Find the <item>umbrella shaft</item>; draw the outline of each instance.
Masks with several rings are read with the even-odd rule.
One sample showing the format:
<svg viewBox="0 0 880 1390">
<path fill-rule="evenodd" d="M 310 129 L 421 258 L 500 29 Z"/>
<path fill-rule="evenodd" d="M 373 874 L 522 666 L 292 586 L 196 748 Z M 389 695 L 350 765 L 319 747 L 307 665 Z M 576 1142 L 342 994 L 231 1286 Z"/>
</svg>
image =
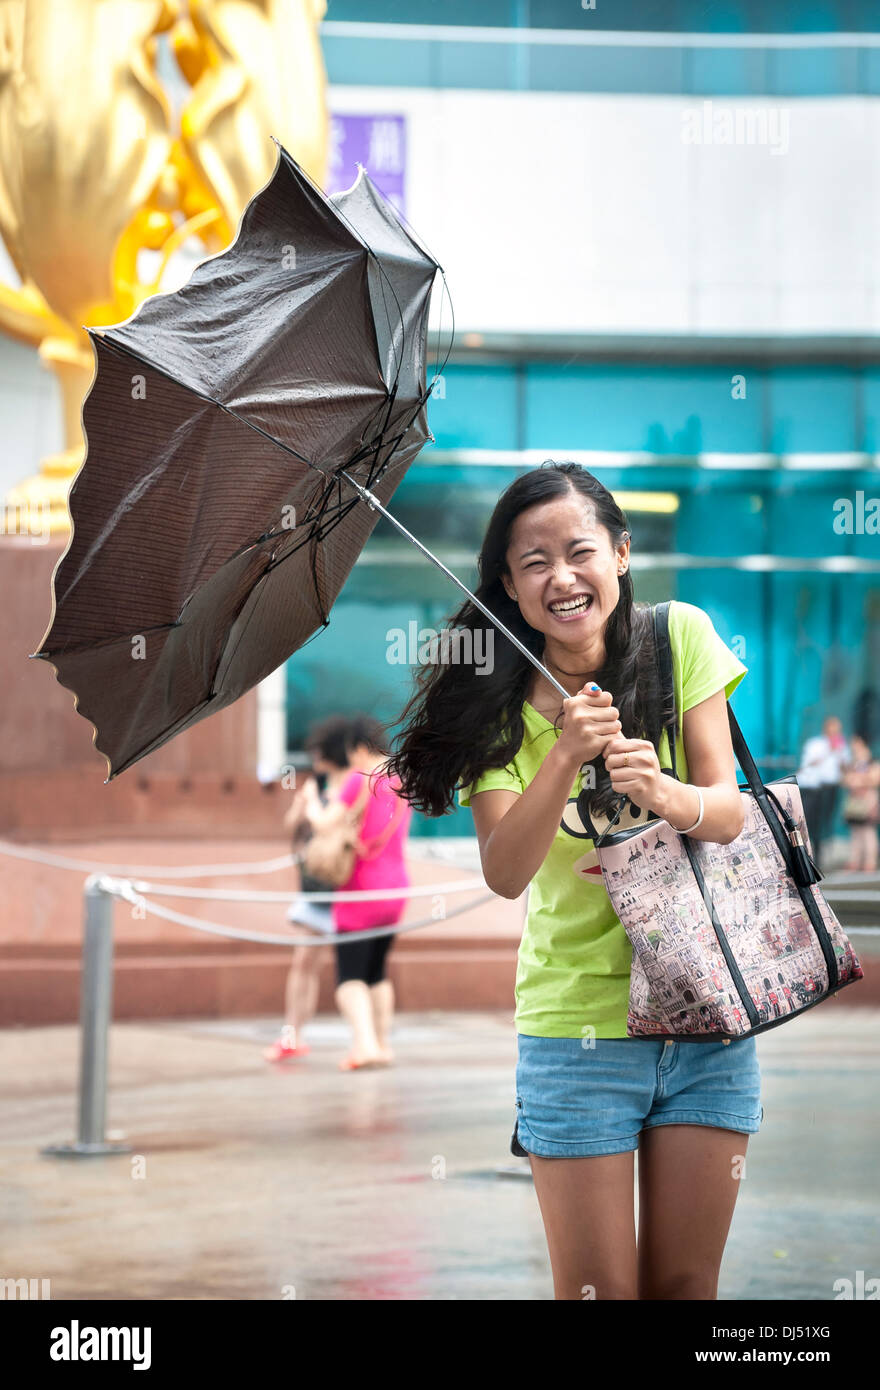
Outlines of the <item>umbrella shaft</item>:
<svg viewBox="0 0 880 1390">
<path fill-rule="evenodd" d="M 570 694 L 514 634 L 435 556 L 388 511 L 374 494 L 350 477 L 343 468 L 340 473 L 356 490 L 369 506 L 380 511 L 395 527 L 467 595 L 471 600 L 557 690 L 566 699 L 570 698 Z"/>
</svg>

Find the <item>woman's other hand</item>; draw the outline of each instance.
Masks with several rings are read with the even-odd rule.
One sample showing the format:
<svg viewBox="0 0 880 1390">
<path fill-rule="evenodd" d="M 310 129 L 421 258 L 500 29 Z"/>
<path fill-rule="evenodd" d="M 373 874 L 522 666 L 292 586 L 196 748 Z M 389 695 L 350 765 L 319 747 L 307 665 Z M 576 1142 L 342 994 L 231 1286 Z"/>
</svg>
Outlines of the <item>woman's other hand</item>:
<svg viewBox="0 0 880 1390">
<path fill-rule="evenodd" d="M 292 793 L 291 803 L 284 817 L 284 829 L 290 832 L 302 831 L 307 824 L 314 828 L 315 822 L 319 820 L 326 810 L 325 804 L 321 797 L 314 774 L 309 769 L 298 781 Z"/>
<path fill-rule="evenodd" d="M 298 782 L 292 792 L 290 803 L 283 819 L 283 826 L 286 831 L 293 832 L 302 824 L 307 815 L 308 797 L 309 786 L 314 790 L 314 783 L 311 773 L 307 773 L 304 780 Z"/>
<path fill-rule="evenodd" d="M 639 809 L 653 810 L 662 794 L 663 776 L 654 745 L 648 740 L 627 739 L 619 735 L 610 740 L 604 751 L 604 761 L 610 777 L 612 788 L 629 799 Z"/>
</svg>

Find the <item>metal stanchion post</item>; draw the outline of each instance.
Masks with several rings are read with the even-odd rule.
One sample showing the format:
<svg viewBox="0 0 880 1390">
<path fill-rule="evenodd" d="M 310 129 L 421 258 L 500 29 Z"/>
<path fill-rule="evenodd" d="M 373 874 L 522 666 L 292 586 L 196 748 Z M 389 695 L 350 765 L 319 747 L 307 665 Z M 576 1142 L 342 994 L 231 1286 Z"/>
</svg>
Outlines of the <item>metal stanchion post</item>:
<svg viewBox="0 0 880 1390">
<path fill-rule="evenodd" d="M 103 878 L 94 874 L 86 882 L 84 892 L 85 912 L 81 983 L 81 1043 L 78 1139 L 72 1144 L 47 1146 L 40 1151 L 47 1156 L 81 1157 L 132 1152 L 131 1145 L 105 1140 L 108 1033 L 112 1012 L 113 956 L 113 896 Z"/>
</svg>

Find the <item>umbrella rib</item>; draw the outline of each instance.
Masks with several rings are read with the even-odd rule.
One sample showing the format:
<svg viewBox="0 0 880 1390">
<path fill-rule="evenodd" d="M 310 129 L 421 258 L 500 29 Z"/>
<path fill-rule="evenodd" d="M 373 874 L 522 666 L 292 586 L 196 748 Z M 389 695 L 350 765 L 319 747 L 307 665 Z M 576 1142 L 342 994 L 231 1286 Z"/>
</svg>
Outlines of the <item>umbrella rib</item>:
<svg viewBox="0 0 880 1390">
<path fill-rule="evenodd" d="M 395 395 L 398 388 L 402 366 L 406 352 L 406 325 L 401 304 L 390 278 L 385 271 L 378 256 L 370 249 L 370 253 L 380 270 L 382 277 L 381 285 L 383 306 L 392 346 L 394 342 L 394 331 L 391 325 L 391 316 L 389 312 L 385 291 L 386 280 L 396 303 L 401 331 L 401 351 L 395 365 L 395 376 L 393 384 L 393 391 Z"/>
<path fill-rule="evenodd" d="M 339 495 L 339 504 L 334 509 L 331 517 L 324 526 L 321 519 L 328 510 L 332 487 L 322 497 L 318 516 L 308 533 L 276 560 L 273 555 L 263 570 L 261 578 L 273 571 L 296 553 L 304 545 L 314 541 L 321 542 L 358 504 L 358 498 L 351 499 L 348 503 L 342 501 L 341 481 L 338 475 L 335 480 Z M 225 650 L 220 654 L 212 678 L 212 692 L 221 664 L 230 665 L 251 621 L 255 615 L 258 601 L 254 603 L 234 648 L 228 658 Z M 329 615 L 324 610 L 317 580 L 316 566 L 312 562 L 311 569 L 314 592 L 319 604 L 322 627 L 329 625 Z M 372 445 L 353 456 L 346 467 L 375 449 Z M 392 450 L 405 433 L 405 429 L 391 440 Z M 386 442 L 381 433 L 375 448 L 376 454 Z M 375 473 L 370 469 L 367 484 L 374 484 L 377 479 Z M 395 387 L 389 403 L 389 415 L 397 388 Z"/>
<path fill-rule="evenodd" d="M 398 224 L 405 223 L 406 227 L 400 226 L 400 230 L 413 248 L 430 263 L 434 265 L 434 276 L 439 270 L 444 286 L 444 291 L 449 299 L 453 322 L 450 344 L 442 365 L 435 374 L 434 381 L 445 367 L 452 349 L 454 338 L 454 310 L 448 290 L 444 269 L 437 259 L 417 236 L 408 220 L 395 205 L 393 211 Z M 400 362 L 396 364 L 395 389 L 398 385 L 402 363 L 405 356 L 406 342 L 406 324 L 401 304 L 393 283 L 382 264 L 381 259 L 346 215 L 340 206 L 335 201 L 333 205 L 338 215 L 347 225 L 355 236 L 361 241 L 375 261 L 383 281 L 387 282 L 396 303 L 402 331 L 402 348 Z M 390 330 L 391 317 L 388 312 L 383 285 L 383 305 Z M 312 185 L 327 203 L 334 201 L 313 184 Z M 380 191 L 376 189 L 385 203 L 389 202 Z M 393 340 L 393 330 L 391 334 Z"/>
<path fill-rule="evenodd" d="M 311 539 L 322 540 L 357 504 L 357 498 L 343 502 L 340 479 L 337 475 L 335 481 L 339 497 L 338 503 L 331 510 L 329 502 L 332 485 L 323 495 L 317 517 L 312 519 L 312 529 L 295 545 L 288 549 L 277 561 L 273 557 L 262 572 L 268 573 L 286 560 Z M 360 450 L 350 458 L 345 466 L 350 467 L 372 454 L 374 461 L 378 465 L 380 452 L 386 445 L 390 445 L 391 455 L 417 415 L 429 393 L 420 399 L 413 417 L 399 434 L 386 439 L 383 433 L 388 423 L 388 418 L 376 440 Z M 374 485 L 386 469 L 390 456 L 383 466 L 368 470 L 367 485 Z M 321 519 L 328 510 L 332 511 L 332 517 L 326 525 L 321 526 Z M 390 415 L 396 391 L 396 386 L 390 395 L 387 414 Z M 267 533 L 259 539 L 266 539 L 273 533 Z"/>
<path fill-rule="evenodd" d="M 150 359 L 116 342 L 104 334 L 98 334 L 100 340 L 119 356 L 125 356 L 151 368 L 182 389 L 207 402 L 216 406 L 232 417 L 260 434 L 270 442 L 327 478 L 328 474 L 326 470 L 217 399 L 199 391 L 159 366 Z M 399 385 L 396 380 L 384 403 L 386 407 L 386 420 L 375 440 L 366 445 L 348 460 L 345 466 L 349 467 L 372 453 L 377 461 L 381 450 L 389 441 L 384 438 Z M 391 443 L 395 448 L 431 394 L 433 383 L 419 398 L 415 412 L 402 431 L 391 439 Z M 381 404 L 376 410 L 383 409 Z"/>
<path fill-rule="evenodd" d="M 219 671 L 225 665 L 227 672 L 234 659 L 237 651 L 256 612 L 259 602 L 259 596 L 253 603 L 249 614 L 237 637 L 234 648 L 227 654 L 228 636 L 227 643 L 220 652 L 211 679 L 211 699 L 214 694 Z M 319 532 L 321 518 L 327 509 L 332 488 L 332 482 L 331 487 L 326 490 L 320 499 L 318 513 L 309 530 L 298 543 L 285 552 L 283 559 L 287 559 L 305 545 L 315 539 L 322 540 L 324 534 Z M 324 612 L 324 606 L 320 599 L 315 565 L 313 560 L 310 567 L 314 593 L 318 601 L 322 627 L 326 627 L 329 622 L 329 615 Z M 260 578 L 262 579 L 276 567 L 273 554 L 264 567 Z M 241 605 L 236 620 L 239 618 L 253 595 L 252 589 Z"/>
<path fill-rule="evenodd" d="M 118 355 L 128 357 L 149 367 L 179 387 L 206 402 L 215 405 L 235 419 L 261 434 L 265 438 L 309 467 L 314 469 L 326 477 L 326 471 L 291 447 L 226 405 L 221 401 L 204 393 L 170 373 L 151 360 L 127 347 L 117 343 L 105 334 L 98 334 L 99 339 Z"/>
<path fill-rule="evenodd" d="M 181 625 L 179 618 L 163 623 L 156 623 L 149 627 L 144 627 L 132 632 L 114 633 L 113 635 L 101 638 L 94 638 L 72 645 L 67 645 L 63 647 L 42 649 L 32 654 L 34 658 L 51 660 L 53 656 L 65 656 L 89 653 L 110 647 L 121 642 L 129 642 L 136 637 L 146 637 L 160 633 L 166 633 Z"/>
</svg>

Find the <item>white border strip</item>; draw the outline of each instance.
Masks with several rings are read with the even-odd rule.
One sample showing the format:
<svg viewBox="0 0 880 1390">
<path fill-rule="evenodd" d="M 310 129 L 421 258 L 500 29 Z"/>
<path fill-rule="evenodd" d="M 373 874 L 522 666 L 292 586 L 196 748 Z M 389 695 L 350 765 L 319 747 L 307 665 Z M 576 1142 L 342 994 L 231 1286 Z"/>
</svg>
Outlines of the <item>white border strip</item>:
<svg viewBox="0 0 880 1390">
<path fill-rule="evenodd" d="M 632 48 L 779 49 L 880 48 L 880 33 L 816 33 L 794 34 L 664 32 L 563 29 L 548 29 L 343 21 L 325 21 L 320 26 L 321 35 L 329 38 L 470 43 L 498 43 L 555 46 L 583 46 Z"/>
</svg>

